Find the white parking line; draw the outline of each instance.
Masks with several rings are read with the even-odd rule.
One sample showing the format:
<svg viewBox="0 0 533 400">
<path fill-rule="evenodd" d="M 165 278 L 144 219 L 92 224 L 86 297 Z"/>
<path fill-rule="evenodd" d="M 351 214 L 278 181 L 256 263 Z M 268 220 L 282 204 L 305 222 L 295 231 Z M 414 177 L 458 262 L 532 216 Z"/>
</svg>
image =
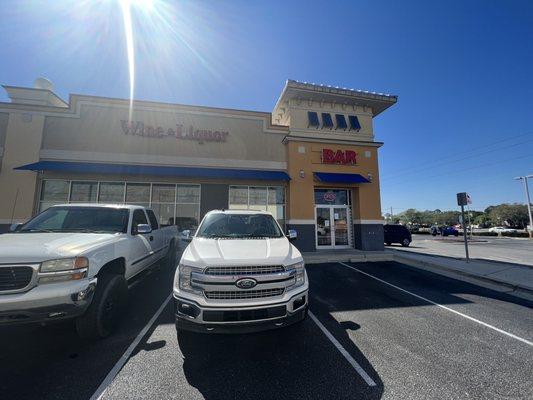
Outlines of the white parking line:
<svg viewBox="0 0 533 400">
<path fill-rule="evenodd" d="M 376 386 L 375 382 L 364 370 L 338 341 L 324 326 L 316 317 L 310 310 L 309 312 L 309 316 L 321 330 L 324 334 L 332 343 L 352 366 L 355 370 L 361 377 L 369 386 Z"/>
<path fill-rule="evenodd" d="M 437 306 L 443 309 L 458 315 L 495 331 L 517 340 L 533 347 L 533 342 L 515 335 L 489 324 L 445 306 L 428 299 L 424 297 L 411 292 L 388 282 L 356 268 L 342 262 L 338 263 L 342 265 L 358 272 L 396 289 L 413 296 L 424 301 Z"/>
<path fill-rule="evenodd" d="M 91 400 L 97 400 L 101 398 L 118 373 L 126 363 L 137 346 L 160 315 L 172 297 L 172 292 L 161 305 L 153 316 L 139 333 L 135 339 L 130 345 L 102 382 L 90 399 Z"/>
</svg>

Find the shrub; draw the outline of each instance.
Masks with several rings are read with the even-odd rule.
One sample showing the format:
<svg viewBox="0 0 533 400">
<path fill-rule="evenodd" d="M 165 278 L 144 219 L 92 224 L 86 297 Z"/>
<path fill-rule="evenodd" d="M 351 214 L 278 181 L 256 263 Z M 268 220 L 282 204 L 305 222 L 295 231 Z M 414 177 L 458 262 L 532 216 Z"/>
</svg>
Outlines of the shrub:
<svg viewBox="0 0 533 400">
<path fill-rule="evenodd" d="M 476 236 L 498 236 L 498 233 L 494 232 L 473 232 L 473 235 Z"/>
<path fill-rule="evenodd" d="M 503 231 L 502 236 L 513 237 L 521 237 L 528 238 L 529 236 L 530 235 L 526 232 L 504 232 Z"/>
</svg>

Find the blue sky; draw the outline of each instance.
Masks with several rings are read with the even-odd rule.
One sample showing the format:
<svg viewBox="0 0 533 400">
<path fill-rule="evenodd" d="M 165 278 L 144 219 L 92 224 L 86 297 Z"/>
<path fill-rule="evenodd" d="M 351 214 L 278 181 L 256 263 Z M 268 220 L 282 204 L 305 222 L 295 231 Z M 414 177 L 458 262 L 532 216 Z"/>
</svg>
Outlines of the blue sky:
<svg viewBox="0 0 533 400">
<path fill-rule="evenodd" d="M 266 111 L 271 110 L 287 78 L 395 94 L 399 96 L 399 103 L 375 119 L 376 139 L 385 143 L 380 152 L 383 210 L 393 209 L 395 213 L 409 207 L 424 209 L 456 209 L 455 192 L 470 191 L 475 209 L 504 202 L 525 202 L 523 188 L 513 177 L 533 173 L 533 2 L 529 1 L 281 1 L 155 1 L 151 10 L 133 9 L 136 62 L 135 97 L 139 99 Z M 78 93 L 127 98 L 129 94 L 128 64 L 122 16 L 118 0 L 3 0 L 0 4 L 0 84 L 29 86 L 37 76 L 46 76 L 54 82 L 57 93 L 65 99 L 71 93 Z M 0 93 L 0 101 L 7 101 L 5 94 Z"/>
</svg>

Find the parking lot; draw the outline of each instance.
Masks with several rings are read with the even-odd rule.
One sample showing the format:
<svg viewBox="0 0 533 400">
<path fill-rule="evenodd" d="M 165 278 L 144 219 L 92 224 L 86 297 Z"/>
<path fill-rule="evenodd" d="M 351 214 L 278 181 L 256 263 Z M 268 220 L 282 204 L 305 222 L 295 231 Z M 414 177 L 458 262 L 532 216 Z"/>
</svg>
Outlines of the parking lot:
<svg viewBox="0 0 533 400">
<path fill-rule="evenodd" d="M 300 324 L 279 330 L 248 335 L 176 335 L 172 302 L 170 298 L 173 270 L 154 271 L 132 287 L 127 311 L 119 331 L 109 338 L 94 343 L 80 341 L 69 323 L 45 327 L 19 327 L 0 330 L 0 392 L 5 399 L 88 399 L 102 394 L 103 399 L 146 399 L 341 398 L 359 399 L 398 398 L 422 399 L 435 398 L 531 398 L 533 394 L 533 324 L 532 303 L 476 286 L 395 263 L 364 264 L 320 264 L 307 266 L 310 282 L 310 317 Z M 138 336 L 145 327 L 146 335 Z"/>
<path fill-rule="evenodd" d="M 526 238 L 494 237 L 473 236 L 469 244 L 470 257 L 473 259 L 513 263 L 533 266 L 533 241 Z M 404 248 L 398 245 L 393 246 L 395 249 L 427 254 L 461 258 L 465 258 L 465 253 L 464 244 L 462 236 L 456 237 L 450 236 L 446 237 L 416 234 L 413 234 L 413 240 L 410 247 Z"/>
</svg>

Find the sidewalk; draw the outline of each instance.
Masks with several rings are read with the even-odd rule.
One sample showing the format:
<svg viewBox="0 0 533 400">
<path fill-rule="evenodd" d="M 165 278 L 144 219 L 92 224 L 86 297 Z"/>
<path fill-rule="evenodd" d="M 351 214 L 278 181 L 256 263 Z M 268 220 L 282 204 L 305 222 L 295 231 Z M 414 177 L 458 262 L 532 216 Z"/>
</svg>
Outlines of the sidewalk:
<svg viewBox="0 0 533 400">
<path fill-rule="evenodd" d="M 474 283 L 472 280 L 479 281 L 494 285 L 499 286 L 498 290 L 529 299 L 533 299 L 533 269 L 530 265 L 525 265 L 493 261 L 471 259 L 469 263 L 462 259 L 450 257 L 417 253 L 401 250 L 388 249 L 387 252 L 392 253 L 395 261 L 439 273 L 452 273 L 446 275 L 459 275 L 467 278 Z"/>
<path fill-rule="evenodd" d="M 375 251 L 367 252 L 350 249 L 345 250 L 337 250 L 302 253 L 306 264 L 342 262 L 380 262 L 393 261 L 454 278 L 458 279 L 530 300 L 533 300 L 533 266 L 508 263 L 496 261 L 477 260 L 473 259 L 469 264 L 464 259 L 400 250 L 388 249 L 384 251 Z"/>
</svg>

